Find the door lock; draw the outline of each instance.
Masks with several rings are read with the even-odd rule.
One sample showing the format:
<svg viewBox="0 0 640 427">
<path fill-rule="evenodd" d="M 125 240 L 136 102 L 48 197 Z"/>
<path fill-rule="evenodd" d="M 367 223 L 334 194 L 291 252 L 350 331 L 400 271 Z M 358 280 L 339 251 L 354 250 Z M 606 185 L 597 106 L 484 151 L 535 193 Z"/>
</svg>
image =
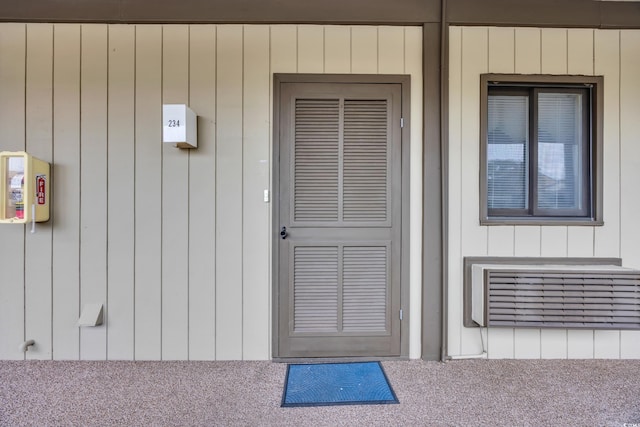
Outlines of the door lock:
<svg viewBox="0 0 640 427">
<path fill-rule="evenodd" d="M 288 234 L 285 226 L 284 226 L 281 228 L 280 235 L 282 239 L 286 239 L 286 238 Z"/>
</svg>

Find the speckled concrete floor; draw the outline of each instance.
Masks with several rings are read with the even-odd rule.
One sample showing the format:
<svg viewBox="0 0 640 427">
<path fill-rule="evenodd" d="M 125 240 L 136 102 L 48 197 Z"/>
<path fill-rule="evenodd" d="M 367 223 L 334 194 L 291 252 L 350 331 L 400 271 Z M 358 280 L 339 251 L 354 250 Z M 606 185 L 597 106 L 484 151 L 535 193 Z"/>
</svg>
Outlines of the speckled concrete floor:
<svg viewBox="0 0 640 427">
<path fill-rule="evenodd" d="M 468 360 L 443 363 L 416 361 L 382 362 L 385 370 L 400 401 L 399 405 L 336 406 L 303 408 L 280 408 L 286 365 L 268 362 L 0 362 L 0 426 L 34 425 L 105 426 L 378 426 L 615 426 L 640 427 L 640 361 L 502 361 Z"/>
</svg>

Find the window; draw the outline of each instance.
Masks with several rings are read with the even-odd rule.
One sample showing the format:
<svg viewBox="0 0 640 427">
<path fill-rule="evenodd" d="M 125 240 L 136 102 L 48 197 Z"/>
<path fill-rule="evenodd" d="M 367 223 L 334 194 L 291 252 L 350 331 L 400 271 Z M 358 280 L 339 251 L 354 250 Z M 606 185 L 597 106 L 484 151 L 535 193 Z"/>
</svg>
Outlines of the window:
<svg viewBox="0 0 640 427">
<path fill-rule="evenodd" d="M 565 76 L 483 75 L 481 79 L 481 224 L 540 224 L 601 224 L 601 107 L 602 77 Z"/>
</svg>

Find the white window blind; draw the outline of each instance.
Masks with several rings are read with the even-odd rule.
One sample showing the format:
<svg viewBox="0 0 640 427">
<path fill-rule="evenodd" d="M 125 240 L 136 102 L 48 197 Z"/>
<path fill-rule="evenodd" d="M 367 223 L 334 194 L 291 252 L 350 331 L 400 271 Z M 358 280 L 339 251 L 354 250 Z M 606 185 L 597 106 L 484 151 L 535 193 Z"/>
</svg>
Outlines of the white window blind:
<svg viewBox="0 0 640 427">
<path fill-rule="evenodd" d="M 488 97 L 488 129 L 487 168 L 488 209 L 528 209 L 529 153 L 529 106 L 528 96 L 497 95 Z"/>
<path fill-rule="evenodd" d="M 575 93 L 538 93 L 538 178 L 537 182 L 538 198 L 538 207 L 544 209 L 576 209 L 581 206 L 583 198 L 581 180 L 583 173 L 581 160 L 583 156 L 582 149 L 582 95 Z"/>
</svg>

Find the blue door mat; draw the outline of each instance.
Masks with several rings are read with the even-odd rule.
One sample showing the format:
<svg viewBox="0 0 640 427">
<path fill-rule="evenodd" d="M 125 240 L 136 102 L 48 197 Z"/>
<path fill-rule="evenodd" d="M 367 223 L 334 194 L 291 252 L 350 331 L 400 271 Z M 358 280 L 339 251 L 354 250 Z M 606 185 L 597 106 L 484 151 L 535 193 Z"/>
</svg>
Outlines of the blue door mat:
<svg viewBox="0 0 640 427">
<path fill-rule="evenodd" d="M 399 403 L 382 367 L 379 362 L 357 362 L 353 363 L 296 364 L 288 365 L 281 407 L 378 404 L 384 404 Z"/>
</svg>

